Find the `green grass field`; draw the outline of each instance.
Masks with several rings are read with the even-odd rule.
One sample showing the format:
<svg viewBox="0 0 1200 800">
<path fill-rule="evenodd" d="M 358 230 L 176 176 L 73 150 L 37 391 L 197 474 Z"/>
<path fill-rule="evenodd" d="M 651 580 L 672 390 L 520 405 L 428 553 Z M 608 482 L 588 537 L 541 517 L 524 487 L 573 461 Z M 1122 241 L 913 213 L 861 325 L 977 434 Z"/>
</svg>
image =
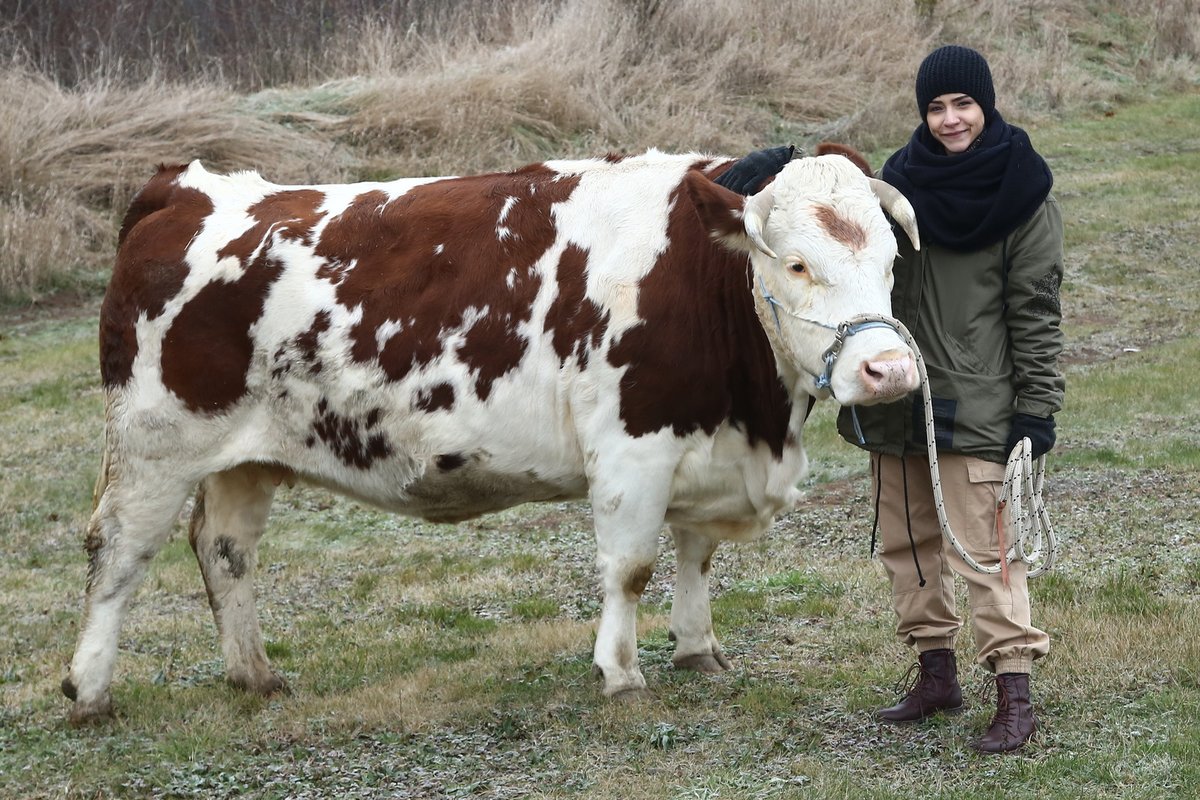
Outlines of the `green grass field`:
<svg viewBox="0 0 1200 800">
<path fill-rule="evenodd" d="M 1068 230 L 1064 300 L 1069 396 L 1047 482 L 1048 503 L 1065 548 L 1059 569 L 1033 583 L 1035 621 L 1050 631 L 1054 647 L 1035 674 L 1034 691 L 1044 729 L 1023 754 L 980 758 L 964 745 L 992 714 L 984 671 L 967 668 L 968 713 L 917 727 L 891 728 L 874 722 L 871 710 L 888 701 L 911 656 L 894 641 L 886 577 L 867 553 L 871 520 L 863 458 L 833 434 L 833 407 L 820 406 L 807 430 L 813 469 L 803 506 L 758 543 L 719 550 L 714 566 L 714 623 L 736 669 L 717 678 L 672 671 L 666 631 L 673 563 L 667 542 L 643 603 L 639 644 L 653 698 L 633 705 L 605 701 L 589 668 L 597 601 L 589 511 L 581 503 L 526 506 L 453 527 L 393 517 L 307 487 L 281 491 L 260 553 L 259 596 L 269 655 L 290 681 L 293 694 L 263 701 L 227 688 L 204 589 L 182 525 L 153 565 L 123 632 L 113 693 L 119 717 L 97 727 L 70 728 L 59 686 L 74 645 L 87 566 L 81 543 L 99 456 L 102 410 L 95 355 L 96 302 L 10 317 L 0 328 L 0 794 L 14 798 L 196 797 L 847 798 L 1192 798 L 1200 796 L 1200 386 L 1193 373 L 1200 356 L 1200 193 L 1200 95 L 1193 91 L 1030 130 L 1036 145 L 1050 157 Z"/>
</svg>

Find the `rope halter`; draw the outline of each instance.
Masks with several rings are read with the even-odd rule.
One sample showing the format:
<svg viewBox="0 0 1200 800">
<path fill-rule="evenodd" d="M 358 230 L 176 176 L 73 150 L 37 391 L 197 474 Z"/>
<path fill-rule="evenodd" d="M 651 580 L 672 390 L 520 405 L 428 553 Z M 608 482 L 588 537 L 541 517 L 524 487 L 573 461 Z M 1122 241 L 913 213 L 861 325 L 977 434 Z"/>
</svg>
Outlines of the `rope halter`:
<svg viewBox="0 0 1200 800">
<path fill-rule="evenodd" d="M 784 306 L 768 289 L 760 274 L 758 276 L 762 297 L 772 310 L 778 333 L 782 336 L 782 326 L 779 316 L 780 312 L 802 322 L 835 332 L 833 341 L 820 357 L 824 368 L 819 372 L 813 372 L 799 365 L 795 365 L 814 377 L 814 390 L 828 392 L 829 396 L 836 398 L 831 385 L 832 373 L 847 339 L 857 333 L 874 328 L 886 328 L 896 331 L 897 320 L 880 315 L 858 315 L 836 325 L 832 325 L 807 318 Z"/>
</svg>

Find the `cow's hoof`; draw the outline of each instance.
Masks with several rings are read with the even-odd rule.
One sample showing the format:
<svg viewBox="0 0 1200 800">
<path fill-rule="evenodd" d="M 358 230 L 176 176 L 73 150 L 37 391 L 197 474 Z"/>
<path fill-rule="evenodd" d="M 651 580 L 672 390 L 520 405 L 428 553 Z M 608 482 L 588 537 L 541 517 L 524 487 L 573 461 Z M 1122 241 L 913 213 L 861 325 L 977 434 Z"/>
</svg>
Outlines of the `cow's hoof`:
<svg viewBox="0 0 1200 800">
<path fill-rule="evenodd" d="M 627 705 L 637 705 L 653 699 L 653 693 L 648 689 L 644 687 L 632 687 L 614 692 L 608 696 L 611 701 L 618 704 Z"/>
<path fill-rule="evenodd" d="M 291 689 L 284 678 L 273 672 L 269 672 L 264 675 L 251 677 L 230 675 L 227 679 L 231 685 L 248 693 L 268 697 L 279 695 L 291 695 Z"/>
<path fill-rule="evenodd" d="M 719 651 L 711 653 L 700 653 L 684 656 L 673 660 L 674 668 L 688 670 L 709 674 L 715 674 L 732 669 L 732 663 Z"/>
<path fill-rule="evenodd" d="M 111 699 L 106 692 L 99 700 L 89 703 L 75 702 L 69 712 L 67 721 L 73 726 L 83 726 L 102 723 L 111 719 L 113 715 Z"/>
</svg>

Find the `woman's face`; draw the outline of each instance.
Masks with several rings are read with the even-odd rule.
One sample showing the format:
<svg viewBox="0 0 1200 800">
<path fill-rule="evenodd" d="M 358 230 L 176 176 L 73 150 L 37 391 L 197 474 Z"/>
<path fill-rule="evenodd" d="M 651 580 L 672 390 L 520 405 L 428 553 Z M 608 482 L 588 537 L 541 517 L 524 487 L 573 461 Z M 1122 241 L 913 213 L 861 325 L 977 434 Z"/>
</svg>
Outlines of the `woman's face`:
<svg viewBox="0 0 1200 800">
<path fill-rule="evenodd" d="M 949 93 L 938 96 L 929 102 L 926 112 L 926 123 L 931 133 L 943 146 L 948 154 L 958 154 L 967 150 L 984 129 L 984 113 L 982 107 L 969 96 L 961 93 Z"/>
</svg>

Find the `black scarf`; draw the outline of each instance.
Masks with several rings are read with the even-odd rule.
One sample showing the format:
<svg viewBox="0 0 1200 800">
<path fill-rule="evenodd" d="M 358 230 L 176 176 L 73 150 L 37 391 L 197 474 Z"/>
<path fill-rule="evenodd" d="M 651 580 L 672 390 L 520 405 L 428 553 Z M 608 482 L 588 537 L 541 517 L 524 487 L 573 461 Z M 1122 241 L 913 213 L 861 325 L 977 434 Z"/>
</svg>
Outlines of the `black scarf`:
<svg viewBox="0 0 1200 800">
<path fill-rule="evenodd" d="M 882 169 L 882 179 L 899 189 L 914 206 L 922 239 L 957 251 L 972 251 L 1000 241 L 1032 216 L 1045 200 L 1053 183 L 1051 171 L 1021 128 L 1007 124 L 997 111 L 993 111 L 982 134 L 969 151 L 948 156 L 924 123 L 917 128 L 908 144 L 890 157 Z"/>
</svg>

